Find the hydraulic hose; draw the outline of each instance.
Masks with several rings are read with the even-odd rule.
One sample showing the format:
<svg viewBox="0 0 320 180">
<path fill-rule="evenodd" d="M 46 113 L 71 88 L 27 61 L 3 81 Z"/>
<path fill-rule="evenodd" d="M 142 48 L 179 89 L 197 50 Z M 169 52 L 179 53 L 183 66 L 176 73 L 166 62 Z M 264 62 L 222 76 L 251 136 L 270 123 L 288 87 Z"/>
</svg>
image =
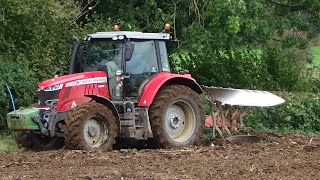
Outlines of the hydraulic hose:
<svg viewBox="0 0 320 180">
<path fill-rule="evenodd" d="M 16 110 L 13 97 L 10 89 L 7 83 L 6 86 L 6 87 L 10 97 L 12 105 L 14 112 L 16 112 Z"/>
</svg>

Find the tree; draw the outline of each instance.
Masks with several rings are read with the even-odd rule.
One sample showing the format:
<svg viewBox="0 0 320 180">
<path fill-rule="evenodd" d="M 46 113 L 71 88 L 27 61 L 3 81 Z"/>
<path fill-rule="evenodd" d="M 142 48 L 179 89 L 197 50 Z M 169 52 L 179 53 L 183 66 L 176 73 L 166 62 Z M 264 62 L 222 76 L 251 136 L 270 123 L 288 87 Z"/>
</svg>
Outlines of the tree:
<svg viewBox="0 0 320 180">
<path fill-rule="evenodd" d="M 75 15 L 77 11 L 72 3 L 65 2 L 61 3 L 54 0 L 27 0 L 23 1 L 15 0 L 0 0 L 0 61 L 1 65 L 0 72 L 1 76 L 0 81 L 0 87 L 7 83 L 11 88 L 17 107 L 30 105 L 36 93 L 37 88 L 36 83 L 53 75 L 54 68 L 66 65 L 66 61 L 69 56 L 70 48 L 71 44 L 70 39 Z M 0 88 L 1 99 L 0 100 L 0 130 L 5 124 L 4 115 L 11 109 L 9 98 L 4 88 Z"/>
</svg>

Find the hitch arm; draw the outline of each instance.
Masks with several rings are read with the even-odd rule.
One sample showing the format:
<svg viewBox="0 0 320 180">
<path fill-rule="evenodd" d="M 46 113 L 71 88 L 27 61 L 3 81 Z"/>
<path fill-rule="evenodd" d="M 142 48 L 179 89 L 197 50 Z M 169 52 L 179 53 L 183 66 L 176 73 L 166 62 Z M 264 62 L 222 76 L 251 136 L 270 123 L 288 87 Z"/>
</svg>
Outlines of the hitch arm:
<svg viewBox="0 0 320 180">
<path fill-rule="evenodd" d="M 39 126 L 40 130 L 42 134 L 48 135 L 48 131 L 44 126 L 39 115 L 36 116 L 32 118 Z"/>
</svg>

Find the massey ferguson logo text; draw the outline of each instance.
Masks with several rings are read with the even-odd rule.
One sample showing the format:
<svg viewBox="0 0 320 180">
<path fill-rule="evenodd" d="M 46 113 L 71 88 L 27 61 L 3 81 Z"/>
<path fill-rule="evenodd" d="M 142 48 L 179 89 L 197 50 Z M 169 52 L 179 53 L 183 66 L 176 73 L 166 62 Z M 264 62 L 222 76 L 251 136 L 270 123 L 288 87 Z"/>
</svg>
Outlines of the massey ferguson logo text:
<svg viewBox="0 0 320 180">
<path fill-rule="evenodd" d="M 99 77 L 97 78 L 93 78 L 81 80 L 79 80 L 67 83 L 65 87 L 77 86 L 82 85 L 90 84 L 99 83 L 103 83 L 107 82 L 107 77 Z"/>
</svg>

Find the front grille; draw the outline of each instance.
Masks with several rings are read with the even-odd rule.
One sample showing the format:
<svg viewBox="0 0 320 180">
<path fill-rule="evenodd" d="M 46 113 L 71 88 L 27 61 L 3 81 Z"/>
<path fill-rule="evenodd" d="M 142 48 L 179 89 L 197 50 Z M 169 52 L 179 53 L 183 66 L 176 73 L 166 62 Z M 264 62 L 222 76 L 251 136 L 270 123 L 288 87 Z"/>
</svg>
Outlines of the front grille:
<svg viewBox="0 0 320 180">
<path fill-rule="evenodd" d="M 39 91 L 38 94 L 39 105 L 42 106 L 47 106 L 47 104 L 45 102 L 49 100 L 53 100 L 58 99 L 58 98 L 60 91 L 61 90 L 51 91 L 47 91 L 41 90 L 43 91 Z"/>
</svg>

